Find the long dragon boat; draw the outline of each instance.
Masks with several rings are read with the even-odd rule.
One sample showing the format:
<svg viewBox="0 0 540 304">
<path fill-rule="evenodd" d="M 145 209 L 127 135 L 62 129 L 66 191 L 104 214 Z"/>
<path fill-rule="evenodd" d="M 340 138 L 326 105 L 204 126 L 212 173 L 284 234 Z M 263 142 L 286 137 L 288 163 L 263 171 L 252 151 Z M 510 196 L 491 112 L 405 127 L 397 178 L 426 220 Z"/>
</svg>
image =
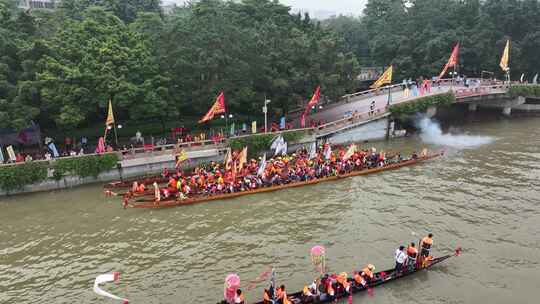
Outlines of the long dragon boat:
<svg viewBox="0 0 540 304">
<path fill-rule="evenodd" d="M 408 276 L 421 271 L 426 270 L 455 256 L 459 256 L 461 252 L 461 248 L 457 248 L 454 253 L 431 259 L 433 260 L 426 261 L 424 266 L 405 270 L 400 273 L 396 273 L 394 269 L 389 269 L 375 273 L 374 272 L 374 277 L 367 285 L 357 284 L 355 280 L 349 277 L 347 280 L 351 285 L 351 293 L 356 294 L 370 289 Z M 317 296 L 304 296 L 302 291 L 291 294 L 288 294 L 287 298 L 291 304 L 318 304 L 329 303 L 349 297 L 349 294 L 344 292 L 336 294 L 336 299 L 321 299 Z M 218 303 L 219 304 L 227 304 L 226 300 Z M 264 301 L 254 303 L 257 304 L 265 304 Z"/>
<path fill-rule="evenodd" d="M 294 182 L 277 186 L 265 187 L 252 190 L 231 193 L 212 195 L 199 195 L 183 199 L 173 198 L 164 199 L 156 203 L 153 197 L 149 198 L 139 198 L 125 203 L 125 207 L 136 208 L 145 208 L 149 209 L 173 207 L 188 205 L 218 200 L 229 199 L 252 194 L 270 192 L 291 188 L 306 186 L 355 176 L 367 175 L 400 168 L 417 164 L 443 155 L 443 151 L 439 153 L 433 154 L 427 156 L 406 160 L 381 167 L 353 171 L 349 173 L 341 175 L 324 177 L 302 182 Z"/>
</svg>

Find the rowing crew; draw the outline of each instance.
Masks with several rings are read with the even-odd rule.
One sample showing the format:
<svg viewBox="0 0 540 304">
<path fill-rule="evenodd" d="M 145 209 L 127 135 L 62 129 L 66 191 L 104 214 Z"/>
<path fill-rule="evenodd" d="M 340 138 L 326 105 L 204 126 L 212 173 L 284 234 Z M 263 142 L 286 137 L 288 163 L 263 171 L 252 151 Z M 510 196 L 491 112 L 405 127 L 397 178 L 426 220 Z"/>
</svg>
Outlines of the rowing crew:
<svg viewBox="0 0 540 304">
<path fill-rule="evenodd" d="M 395 272 L 399 274 L 405 269 L 412 270 L 416 268 L 421 268 L 426 266 L 426 263 L 432 259 L 430 255 L 432 244 L 433 246 L 433 235 L 434 234 L 430 233 L 420 241 L 420 246 L 421 250 L 419 255 L 418 249 L 416 247 L 414 242 L 411 242 L 409 246 L 406 249 L 404 246 L 400 246 L 396 251 L 394 257 L 396 263 L 395 268 Z"/>
</svg>

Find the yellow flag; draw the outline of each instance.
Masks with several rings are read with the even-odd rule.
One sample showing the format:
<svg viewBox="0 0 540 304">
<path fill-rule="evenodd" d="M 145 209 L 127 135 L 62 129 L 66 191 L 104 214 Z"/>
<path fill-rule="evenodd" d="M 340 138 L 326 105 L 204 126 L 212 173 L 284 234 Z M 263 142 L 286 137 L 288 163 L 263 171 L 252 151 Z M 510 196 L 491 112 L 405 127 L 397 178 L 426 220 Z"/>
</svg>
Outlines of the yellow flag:
<svg viewBox="0 0 540 304">
<path fill-rule="evenodd" d="M 257 123 L 258 122 L 254 121 L 252 123 L 252 132 L 253 134 L 257 133 Z"/>
<path fill-rule="evenodd" d="M 182 163 L 187 160 L 188 160 L 188 156 L 185 150 L 183 148 L 177 156 L 176 168 L 178 168 L 180 165 Z"/>
<path fill-rule="evenodd" d="M 108 113 L 106 121 L 106 126 L 108 126 L 114 124 L 115 120 L 114 121 L 114 116 L 112 107 L 112 103 L 111 100 L 109 100 Z"/>
<path fill-rule="evenodd" d="M 371 88 L 375 89 L 380 87 L 385 84 L 391 84 L 392 80 L 393 70 L 393 66 L 390 66 L 381 76 L 371 87 Z"/>
<path fill-rule="evenodd" d="M 247 147 L 244 147 L 239 156 L 238 165 L 238 169 L 242 169 L 247 162 Z"/>
<path fill-rule="evenodd" d="M 233 160 L 232 157 L 231 149 L 229 148 L 227 151 L 226 155 L 224 159 L 225 168 L 226 170 L 230 170 L 232 165 Z"/>
<path fill-rule="evenodd" d="M 503 71 L 507 72 L 509 69 L 508 63 L 509 63 L 510 44 L 510 40 L 507 40 L 507 41 L 502 57 L 500 62 L 500 66 Z"/>
</svg>

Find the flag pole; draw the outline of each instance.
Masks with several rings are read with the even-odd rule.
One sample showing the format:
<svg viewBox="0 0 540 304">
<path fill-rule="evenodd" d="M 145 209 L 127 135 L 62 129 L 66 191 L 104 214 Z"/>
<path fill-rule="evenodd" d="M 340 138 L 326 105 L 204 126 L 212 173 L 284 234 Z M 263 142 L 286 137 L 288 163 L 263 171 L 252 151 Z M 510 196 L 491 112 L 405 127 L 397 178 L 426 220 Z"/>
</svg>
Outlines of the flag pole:
<svg viewBox="0 0 540 304">
<path fill-rule="evenodd" d="M 120 148 L 118 146 L 118 138 L 117 134 L 116 121 L 113 125 L 115 135 L 115 139 L 116 149 Z"/>
<path fill-rule="evenodd" d="M 388 86 L 388 93 L 389 91 L 387 103 L 387 108 L 389 108 L 391 103 L 392 98 L 391 93 L 391 88 L 392 90 L 391 86 Z"/>
</svg>

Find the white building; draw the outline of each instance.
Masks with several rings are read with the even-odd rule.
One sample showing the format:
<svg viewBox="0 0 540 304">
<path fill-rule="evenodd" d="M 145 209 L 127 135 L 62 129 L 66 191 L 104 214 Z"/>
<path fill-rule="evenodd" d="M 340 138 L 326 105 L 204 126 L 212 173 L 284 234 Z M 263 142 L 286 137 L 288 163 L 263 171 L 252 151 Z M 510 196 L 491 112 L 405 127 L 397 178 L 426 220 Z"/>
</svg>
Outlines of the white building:
<svg viewBox="0 0 540 304">
<path fill-rule="evenodd" d="M 60 1 L 61 0 L 19 0 L 19 4 L 17 5 L 21 8 L 26 9 L 55 9 L 58 5 Z"/>
</svg>

